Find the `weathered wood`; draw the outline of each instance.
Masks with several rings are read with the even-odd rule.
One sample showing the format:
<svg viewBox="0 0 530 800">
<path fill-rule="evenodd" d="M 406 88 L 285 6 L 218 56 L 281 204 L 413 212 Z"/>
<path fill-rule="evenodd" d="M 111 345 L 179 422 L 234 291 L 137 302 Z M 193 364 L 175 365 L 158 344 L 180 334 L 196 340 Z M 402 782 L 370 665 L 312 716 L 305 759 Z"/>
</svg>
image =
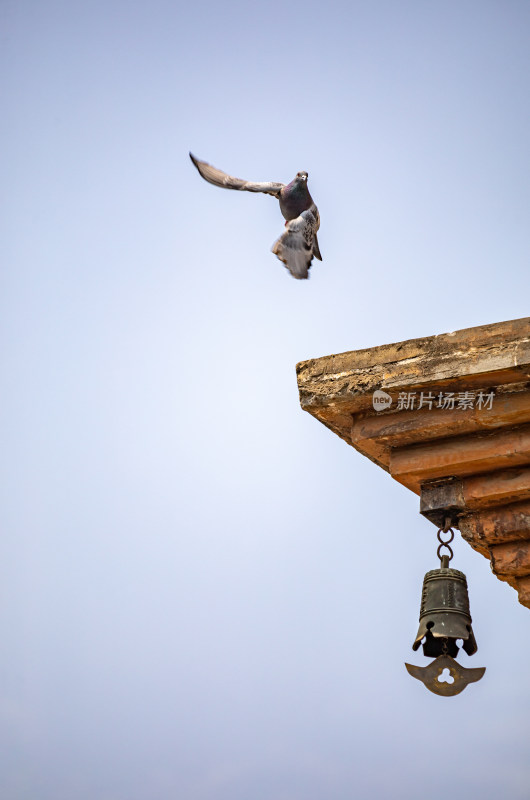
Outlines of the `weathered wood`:
<svg viewBox="0 0 530 800">
<path fill-rule="evenodd" d="M 455 409 L 450 410 L 422 408 L 409 411 L 364 412 L 348 417 L 351 422 L 351 442 L 355 448 L 388 471 L 389 467 L 391 449 L 435 439 L 520 425 L 530 422 L 530 390 L 501 394 L 495 397 L 491 408 Z M 410 487 L 417 492 L 417 487 Z"/>
<path fill-rule="evenodd" d="M 409 410 L 391 410 L 384 412 L 366 412 L 355 415 L 351 430 L 352 439 L 359 444 L 367 440 L 374 440 L 388 447 L 400 447 L 431 439 L 469 434 L 478 431 L 491 430 L 530 423 L 530 390 L 495 395 L 491 408 L 474 408 L 470 409 L 458 408 L 446 410 L 434 407 Z"/>
<path fill-rule="evenodd" d="M 448 516 L 473 548 L 491 559 L 497 576 L 517 589 L 522 603 L 530 607 L 530 590 L 527 579 L 527 551 L 530 547 L 530 318 L 525 318 L 306 361 L 297 366 L 301 406 L 365 456 L 390 473 L 398 481 L 421 496 L 420 512 L 440 528 Z M 463 392 L 493 394 L 491 408 L 482 403 L 466 403 Z M 445 397 L 454 391 L 456 408 L 440 408 L 436 401 L 427 406 L 425 400 Z M 374 405 L 373 391 L 381 389 L 392 402 Z M 414 406 L 410 406 L 410 395 L 414 395 Z M 417 408 L 421 397 L 423 407 Z"/>
<path fill-rule="evenodd" d="M 530 501 L 523 502 L 494 508 L 473 513 L 466 514 L 460 518 L 459 525 L 461 531 L 465 538 L 487 546 L 526 538 L 530 530 Z"/>
<path fill-rule="evenodd" d="M 468 537 L 478 536 L 478 529 L 475 524 L 475 520 L 499 520 L 499 514 L 510 509 L 516 511 L 529 507 L 530 495 L 530 466 L 458 478 L 443 478 L 421 484 L 420 513 L 438 526 L 442 526 L 447 516 L 451 517 L 453 526 L 462 528 L 461 520 L 467 525 Z M 475 511 L 486 511 L 493 508 L 490 514 L 477 515 L 468 513 Z M 524 520 L 521 529 L 530 528 L 530 516 Z"/>
<path fill-rule="evenodd" d="M 297 365 L 298 383 L 302 408 L 316 415 L 319 408 L 333 407 L 343 413 L 355 413 L 371 407 L 373 390 L 380 388 L 390 392 L 421 390 L 428 385 L 458 386 L 463 389 L 485 388 L 492 386 L 513 384 L 528 381 L 530 374 L 530 318 L 465 329 L 451 333 L 428 337 L 304 361 Z"/>
<path fill-rule="evenodd" d="M 462 483 L 465 507 L 472 510 L 512 503 L 530 498 L 530 467 L 517 468 L 497 471 L 464 478 Z"/>
<path fill-rule="evenodd" d="M 420 513 L 439 527 L 443 527 L 447 520 L 452 526 L 458 527 L 460 515 L 465 509 L 462 481 L 457 479 L 444 480 L 443 482 L 435 481 L 421 485 L 420 506 Z"/>
<path fill-rule="evenodd" d="M 451 476 L 460 477 L 498 469 L 530 464 L 530 426 L 523 427 L 511 430 L 442 439 L 392 450 L 390 457 L 390 472 L 395 479 L 418 493 L 422 482 L 433 479 Z"/>
<path fill-rule="evenodd" d="M 490 550 L 493 570 L 498 576 L 523 577 L 530 575 L 530 540 L 520 540 L 514 543 L 501 544 L 492 546 Z"/>
<path fill-rule="evenodd" d="M 515 587 L 518 592 L 519 598 L 519 602 L 523 605 L 530 608 L 530 576 L 522 578 L 517 578 L 515 583 Z"/>
</svg>

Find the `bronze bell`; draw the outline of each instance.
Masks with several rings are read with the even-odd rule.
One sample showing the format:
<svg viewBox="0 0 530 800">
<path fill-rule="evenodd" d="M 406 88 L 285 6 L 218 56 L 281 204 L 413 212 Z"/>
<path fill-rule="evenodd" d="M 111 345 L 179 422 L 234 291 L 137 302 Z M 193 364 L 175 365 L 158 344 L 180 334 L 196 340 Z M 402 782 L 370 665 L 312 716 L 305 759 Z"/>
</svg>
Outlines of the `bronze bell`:
<svg viewBox="0 0 530 800">
<path fill-rule="evenodd" d="M 443 555 L 440 568 L 429 571 L 425 575 L 423 584 L 418 632 L 412 647 L 416 651 L 424 638 L 423 651 L 425 656 L 436 657 L 445 654 L 455 658 L 459 649 L 457 640 L 463 640 L 463 649 L 470 656 L 477 651 L 477 646 L 471 625 L 472 619 L 470 615 L 466 576 L 460 571 L 449 567 L 449 556 Z"/>
<path fill-rule="evenodd" d="M 412 648 L 416 651 L 422 642 L 424 655 L 435 659 L 427 666 L 421 667 L 404 663 L 409 674 L 420 681 L 433 693 L 443 696 L 453 696 L 459 694 L 470 684 L 480 680 L 485 672 L 485 668 L 464 668 L 455 659 L 459 649 L 457 641 L 462 640 L 464 649 L 468 655 L 474 654 L 478 648 L 472 629 L 466 576 L 461 572 L 448 566 L 453 554 L 450 544 L 454 537 L 454 532 L 450 527 L 450 520 L 446 520 L 446 525 L 438 531 L 440 567 L 425 574 L 423 585 L 420 612 L 420 622 L 417 635 Z M 442 533 L 447 533 L 451 536 L 446 542 L 441 539 Z M 448 549 L 450 554 L 442 556 L 440 552 L 442 548 Z M 444 677 L 447 671 L 450 678 Z"/>
</svg>

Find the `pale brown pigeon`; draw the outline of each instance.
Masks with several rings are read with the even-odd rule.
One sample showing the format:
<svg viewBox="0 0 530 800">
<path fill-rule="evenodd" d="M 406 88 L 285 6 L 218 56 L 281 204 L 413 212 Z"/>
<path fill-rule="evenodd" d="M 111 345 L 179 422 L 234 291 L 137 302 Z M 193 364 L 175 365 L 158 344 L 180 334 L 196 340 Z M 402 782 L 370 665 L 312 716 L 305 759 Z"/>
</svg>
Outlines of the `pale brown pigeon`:
<svg viewBox="0 0 530 800">
<path fill-rule="evenodd" d="M 307 279 L 313 256 L 322 261 L 317 238 L 317 234 L 320 224 L 319 212 L 311 197 L 307 186 L 308 172 L 298 172 L 295 178 L 287 185 L 274 182 L 251 182 L 233 177 L 196 158 L 190 153 L 190 158 L 203 178 L 214 185 L 224 188 L 269 194 L 279 199 L 280 209 L 286 221 L 285 226 L 286 230 L 273 246 L 272 251 L 285 265 L 295 279 Z"/>
</svg>

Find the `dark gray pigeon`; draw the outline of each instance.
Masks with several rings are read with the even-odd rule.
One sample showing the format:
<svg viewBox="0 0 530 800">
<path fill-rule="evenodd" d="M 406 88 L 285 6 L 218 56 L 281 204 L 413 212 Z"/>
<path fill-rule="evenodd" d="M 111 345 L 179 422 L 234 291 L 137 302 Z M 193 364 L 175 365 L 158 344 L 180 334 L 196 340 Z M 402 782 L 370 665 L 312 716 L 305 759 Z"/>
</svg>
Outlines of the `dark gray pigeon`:
<svg viewBox="0 0 530 800">
<path fill-rule="evenodd" d="M 285 226 L 286 230 L 273 246 L 272 251 L 285 265 L 295 279 L 307 279 L 313 256 L 322 261 L 317 238 L 320 221 L 318 210 L 312 199 L 307 186 L 308 173 L 300 171 L 288 185 L 272 182 L 252 182 L 232 177 L 204 162 L 199 160 L 190 153 L 190 158 L 203 178 L 214 185 L 224 188 L 269 194 L 279 199 L 280 209 L 286 221 Z"/>
</svg>

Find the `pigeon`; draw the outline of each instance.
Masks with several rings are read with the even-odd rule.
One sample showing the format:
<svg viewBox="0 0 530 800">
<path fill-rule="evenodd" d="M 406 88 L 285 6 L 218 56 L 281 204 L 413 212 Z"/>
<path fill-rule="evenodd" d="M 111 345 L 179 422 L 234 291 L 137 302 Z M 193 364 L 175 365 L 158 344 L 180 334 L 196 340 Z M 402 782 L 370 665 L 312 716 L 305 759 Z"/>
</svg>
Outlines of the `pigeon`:
<svg viewBox="0 0 530 800">
<path fill-rule="evenodd" d="M 272 251 L 284 264 L 295 279 L 308 279 L 313 256 L 322 261 L 316 234 L 320 225 L 319 212 L 309 192 L 307 184 L 308 173 L 304 171 L 298 172 L 294 179 L 287 185 L 277 182 L 252 182 L 233 177 L 197 158 L 190 152 L 190 158 L 202 177 L 211 184 L 222 188 L 268 194 L 278 199 L 285 222 L 285 231 L 273 245 Z"/>
</svg>

